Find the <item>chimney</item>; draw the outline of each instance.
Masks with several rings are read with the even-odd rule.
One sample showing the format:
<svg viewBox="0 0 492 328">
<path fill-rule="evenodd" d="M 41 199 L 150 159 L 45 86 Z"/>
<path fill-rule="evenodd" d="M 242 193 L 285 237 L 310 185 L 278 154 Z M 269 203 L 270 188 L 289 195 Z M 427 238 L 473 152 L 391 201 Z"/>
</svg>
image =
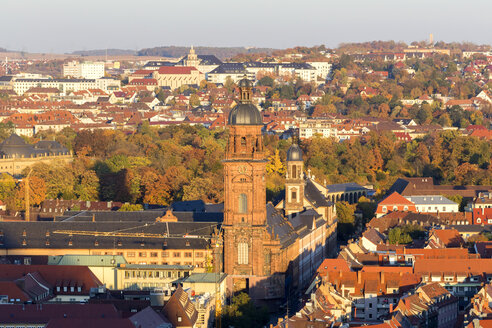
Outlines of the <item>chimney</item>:
<svg viewBox="0 0 492 328">
<path fill-rule="evenodd" d="M 361 284 L 362 282 L 362 272 L 360 271 L 357 272 L 358 284 Z"/>
<path fill-rule="evenodd" d="M 389 313 L 392 313 L 393 311 L 393 303 L 390 303 L 389 306 Z"/>
<path fill-rule="evenodd" d="M 95 222 L 95 214 L 93 214 L 92 217 L 92 222 Z"/>
<path fill-rule="evenodd" d="M 380 276 L 381 284 L 384 284 L 385 282 L 385 280 L 384 271 L 381 271 Z"/>
</svg>

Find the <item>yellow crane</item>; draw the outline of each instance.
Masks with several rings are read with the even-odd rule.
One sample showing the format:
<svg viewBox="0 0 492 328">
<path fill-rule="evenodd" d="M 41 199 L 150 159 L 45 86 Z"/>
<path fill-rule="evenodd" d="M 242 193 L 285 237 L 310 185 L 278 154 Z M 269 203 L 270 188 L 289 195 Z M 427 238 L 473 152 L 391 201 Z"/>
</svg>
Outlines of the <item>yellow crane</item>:
<svg viewBox="0 0 492 328">
<path fill-rule="evenodd" d="M 24 186 L 25 190 L 25 219 L 26 221 L 30 221 L 30 191 L 29 178 L 32 172 L 32 169 L 30 168 L 28 173 L 25 178 L 24 182 L 25 182 Z"/>
</svg>

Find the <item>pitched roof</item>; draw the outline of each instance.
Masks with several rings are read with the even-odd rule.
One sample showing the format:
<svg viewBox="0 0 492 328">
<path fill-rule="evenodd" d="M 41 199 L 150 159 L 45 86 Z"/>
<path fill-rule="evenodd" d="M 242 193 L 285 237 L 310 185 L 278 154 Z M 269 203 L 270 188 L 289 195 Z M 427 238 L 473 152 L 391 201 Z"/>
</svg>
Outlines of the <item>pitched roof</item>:
<svg viewBox="0 0 492 328">
<path fill-rule="evenodd" d="M 191 74 L 192 71 L 197 71 L 197 69 L 193 67 L 187 67 L 167 66 L 161 66 L 158 71 L 159 74 Z"/>
<path fill-rule="evenodd" d="M 118 318 L 61 318 L 51 319 L 46 326 L 46 328 L 64 328 L 68 327 L 73 328 L 85 328 L 89 327 L 94 328 L 107 328 L 112 327 L 125 328 L 129 328 L 142 327 L 140 326 L 134 326 L 132 322 L 128 319 Z"/>
<path fill-rule="evenodd" d="M 492 272 L 492 259 L 469 259 L 465 261 L 458 259 L 416 259 L 414 267 L 414 272 L 418 274 L 429 273 L 445 273 L 443 272 L 452 273 L 456 272 L 463 273 L 468 273 L 479 274 L 488 273 Z"/>
<path fill-rule="evenodd" d="M 411 206 L 415 204 L 413 203 L 395 191 L 380 202 L 378 205 L 406 205 Z"/>
<path fill-rule="evenodd" d="M 13 324 L 18 323 L 47 323 L 52 319 L 63 318 L 67 319 L 74 318 L 99 318 L 103 317 L 107 319 L 120 317 L 115 307 L 111 304 L 46 304 L 35 304 L 15 305 L 7 304 L 0 304 L 0 321 L 4 324 L 9 323 Z"/>
<path fill-rule="evenodd" d="M 459 232 L 455 229 L 433 229 L 430 233 L 431 237 L 433 235 L 435 236 L 439 239 L 440 243 L 446 247 L 459 247 L 464 244 L 464 241 Z"/>
<path fill-rule="evenodd" d="M 318 268 L 317 271 L 319 274 L 324 275 L 328 272 L 333 271 L 347 271 L 347 272 L 351 271 L 350 268 L 347 263 L 344 259 L 325 259 Z"/>
<path fill-rule="evenodd" d="M 0 264 L 0 280 L 7 281 L 13 281 L 24 277 L 30 274 L 39 274 L 46 283 L 52 286 L 60 286 L 66 282 L 82 287 L 81 294 L 88 294 L 91 288 L 96 288 L 102 285 L 102 284 L 89 268 L 84 266 L 61 266 L 39 265 L 22 265 Z"/>
</svg>

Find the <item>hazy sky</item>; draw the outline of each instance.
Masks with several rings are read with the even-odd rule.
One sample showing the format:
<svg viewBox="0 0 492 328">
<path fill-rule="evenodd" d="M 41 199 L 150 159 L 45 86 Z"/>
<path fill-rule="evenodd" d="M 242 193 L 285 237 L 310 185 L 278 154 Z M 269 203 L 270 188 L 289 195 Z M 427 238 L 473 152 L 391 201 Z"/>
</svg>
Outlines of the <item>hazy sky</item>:
<svg viewBox="0 0 492 328">
<path fill-rule="evenodd" d="M 453 41 L 469 41 L 477 43 L 492 44 L 492 0 L 327 0 L 207 0 L 46 0 L 0 0 L 0 47 L 29 52 L 67 52 L 71 51 L 109 48 L 132 49 L 167 45 L 226 46 L 250 46 L 284 48 L 299 45 L 307 46 L 323 44 L 335 48 L 339 43 L 375 40 L 417 41 L 427 39 L 430 32 L 434 34 L 434 40 Z"/>
</svg>

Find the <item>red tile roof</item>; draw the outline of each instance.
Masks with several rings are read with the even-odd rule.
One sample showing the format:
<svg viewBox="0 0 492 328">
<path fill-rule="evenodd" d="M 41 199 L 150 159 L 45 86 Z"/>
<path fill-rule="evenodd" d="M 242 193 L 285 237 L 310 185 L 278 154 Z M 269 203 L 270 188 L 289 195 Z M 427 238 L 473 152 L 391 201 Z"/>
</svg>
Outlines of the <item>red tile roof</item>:
<svg viewBox="0 0 492 328">
<path fill-rule="evenodd" d="M 8 298 L 8 302 L 12 299 L 16 300 L 20 300 L 20 302 L 25 302 L 30 300 L 32 299 L 13 282 L 11 281 L 0 281 L 0 295 L 6 295 Z"/>
<path fill-rule="evenodd" d="M 82 287 L 80 294 L 88 294 L 91 288 L 95 288 L 103 285 L 87 266 L 69 266 L 61 265 L 57 266 L 45 265 L 22 265 L 0 264 L 0 280 L 7 281 L 13 281 L 23 277 L 29 273 L 39 273 L 46 282 L 52 286 L 60 286 L 67 281 Z"/>
<path fill-rule="evenodd" d="M 129 319 L 115 318 L 71 318 L 73 319 L 65 318 L 58 318 L 56 319 L 51 319 L 47 324 L 46 328 L 64 328 L 68 327 L 73 328 L 108 328 L 112 327 L 125 328 L 136 328 L 133 324 Z M 137 327 L 141 327 L 140 325 Z"/>
<path fill-rule="evenodd" d="M 192 71 L 197 71 L 197 69 L 193 67 L 181 67 L 167 66 L 163 66 L 159 68 L 158 73 L 161 74 L 191 74 Z"/>
<path fill-rule="evenodd" d="M 103 317 L 107 319 L 120 317 L 114 305 L 110 304 L 37 304 L 15 305 L 7 304 L 5 305 L 0 305 L 0 322 L 4 323 L 25 323 L 47 323 L 52 319 L 63 318 L 67 319 L 74 318 L 82 318 L 86 319 L 93 318 L 101 318 Z"/>
<path fill-rule="evenodd" d="M 322 275 L 325 275 L 327 272 L 332 271 L 343 271 L 347 272 L 351 271 L 350 268 L 347 263 L 344 259 L 325 259 L 319 267 L 318 266 L 317 272 Z"/>
</svg>

